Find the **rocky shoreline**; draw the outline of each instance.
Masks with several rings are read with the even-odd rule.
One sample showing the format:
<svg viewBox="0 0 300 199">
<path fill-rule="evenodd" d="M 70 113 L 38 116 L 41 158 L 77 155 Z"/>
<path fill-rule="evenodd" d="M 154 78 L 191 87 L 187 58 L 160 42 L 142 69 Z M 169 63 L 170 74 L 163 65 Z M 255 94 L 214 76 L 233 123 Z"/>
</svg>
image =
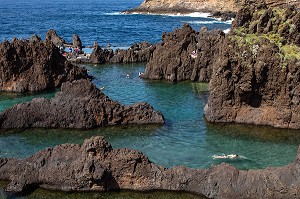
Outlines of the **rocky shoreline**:
<svg viewBox="0 0 300 199">
<path fill-rule="evenodd" d="M 71 82 L 62 83 L 61 92 L 57 93 L 55 97 L 50 100 L 43 98 L 34 98 L 32 101 L 16 105 L 0 113 L 0 128 L 36 128 L 40 127 L 45 128 L 73 128 L 86 129 L 98 127 L 102 127 L 115 125 L 144 124 L 154 123 L 157 124 L 163 124 L 164 120 L 163 116 L 160 112 L 156 111 L 147 103 L 138 103 L 128 106 L 123 106 L 118 103 L 111 100 L 104 94 L 93 84 L 88 80 L 82 80 L 84 79 Z"/>
<path fill-rule="evenodd" d="M 240 1 L 226 0 L 221 2 L 213 0 L 200 0 L 202 1 L 190 0 L 185 1 L 177 0 L 161 0 L 157 1 L 149 0 L 145 0 L 142 4 L 137 7 L 123 12 L 124 13 L 128 14 L 132 13 L 149 14 L 186 14 L 198 12 L 201 13 L 210 13 L 210 17 L 220 18 L 224 21 L 229 20 L 235 17 L 235 13 L 240 9 L 242 4 Z"/>
<path fill-rule="evenodd" d="M 271 8 L 263 1 L 245 5 L 237 14 L 230 32 L 226 34 L 219 30 L 208 31 L 205 27 L 198 32 L 192 29 L 187 23 L 180 29 L 176 28 L 173 32 L 163 34 L 161 43 L 157 44 L 152 56 L 146 66 L 146 70 L 142 77 L 149 79 L 165 79 L 173 82 L 188 80 L 204 82 L 210 82 L 210 94 L 208 102 L 205 108 L 205 116 L 209 122 L 226 122 L 245 123 L 261 125 L 267 125 L 280 128 L 300 129 L 299 116 L 300 108 L 299 87 L 297 83 L 299 79 L 300 48 L 299 25 L 299 11 L 295 6 Z"/>
<path fill-rule="evenodd" d="M 163 34 L 161 43 L 153 45 L 146 43 L 137 44 L 126 50 L 112 51 L 108 49 L 102 49 L 95 43 L 93 52 L 86 63 L 98 63 L 113 62 L 120 63 L 149 61 L 143 77 L 150 79 L 166 79 L 172 81 L 190 80 L 195 81 L 210 82 L 210 95 L 205 110 L 205 116 L 209 122 L 226 122 L 251 123 L 282 128 L 300 129 L 300 83 L 300 53 L 300 12 L 296 7 L 272 8 L 262 1 L 256 1 L 243 7 L 237 14 L 230 33 L 225 35 L 222 31 L 217 30 L 209 31 L 203 27 L 199 33 L 186 24 L 182 28 Z M 184 167 L 165 168 L 153 163 L 139 151 L 127 149 L 115 149 L 102 137 L 93 137 L 86 140 L 83 145 L 65 144 L 43 150 L 26 159 L 0 158 L 0 179 L 11 181 L 5 191 L 17 193 L 38 187 L 66 191 L 101 191 L 127 189 L 143 191 L 150 190 L 168 190 L 185 191 L 200 194 L 210 198 L 300 198 L 300 146 L 295 161 L 286 166 L 256 170 L 240 170 L 228 164 L 215 165 L 208 169 L 192 169 Z M 37 91 L 61 86 L 61 91 L 51 100 L 38 98 L 26 103 L 18 104 L 0 114 L 0 128 L 29 128 L 33 127 L 56 128 L 91 128 L 123 124 L 142 124 L 155 123 L 162 124 L 164 120 L 163 115 L 146 103 L 139 103 L 129 106 L 123 106 L 107 97 L 89 81 L 86 70 L 69 63 L 61 54 L 57 46 L 66 44 L 54 32 L 50 32 L 43 43 L 36 35 L 28 41 L 14 39 L 10 42 L 5 42 L 0 45 L 1 90 L 18 92 Z M 74 36 L 73 45 L 82 46 L 79 37 Z"/>
<path fill-rule="evenodd" d="M 85 79 L 89 78 L 86 69 L 79 67 L 68 62 L 61 54 L 59 50 L 51 40 L 52 39 L 47 38 L 43 42 L 37 35 L 33 35 L 29 40 L 13 38 L 10 42 L 6 41 L 0 44 L 0 91 L 20 92 L 35 91 L 40 91 L 58 87 L 60 87 L 63 82 L 84 78 Z"/>
<path fill-rule="evenodd" d="M 268 199 L 291 198 L 300 198 L 300 187 L 300 146 L 295 161 L 286 166 L 274 168 L 270 167 L 265 169 L 255 170 L 239 170 L 228 164 L 224 163 L 212 167 L 208 169 L 192 169 L 181 166 L 170 168 L 165 168 L 156 164 L 151 162 L 148 158 L 139 151 L 127 149 L 113 149 L 111 145 L 102 137 L 93 137 L 84 141 L 83 145 L 71 144 L 64 144 L 38 152 L 32 156 L 25 159 L 4 158 L 0 158 L 0 179 L 10 181 L 5 190 L 9 192 L 18 193 L 38 187 L 54 190 L 71 191 L 102 191 L 126 189 L 141 191 L 156 190 L 185 191 L 203 195 L 209 198 L 222 199 L 235 198 L 256 199 L 263 198 Z"/>
<path fill-rule="evenodd" d="M 221 18 L 224 21 L 229 20 L 235 17 L 236 13 L 243 7 L 243 5 L 251 3 L 252 0 L 226 0 L 222 1 L 212 0 L 184 0 L 186 1 L 178 0 L 145 0 L 137 7 L 123 12 L 128 14 L 132 13 L 149 14 L 185 14 L 197 12 L 206 13 L 211 13 L 211 17 Z M 300 3 L 296 0 L 266 0 L 267 5 L 271 7 L 286 6 L 286 5 L 291 6 L 295 6 L 300 8 Z"/>
<path fill-rule="evenodd" d="M 205 110 L 205 115 L 209 122 L 225 122 L 248 123 L 273 126 L 279 128 L 300 129 L 300 94 L 299 80 L 300 48 L 300 38 L 299 34 L 300 26 L 300 12 L 294 7 L 272 9 L 263 2 L 257 3 L 255 4 L 249 4 L 239 11 L 233 23 L 231 31 L 226 37 L 224 41 L 219 47 L 219 59 L 214 63 L 213 70 L 214 71 L 210 82 L 210 95 Z"/>
</svg>

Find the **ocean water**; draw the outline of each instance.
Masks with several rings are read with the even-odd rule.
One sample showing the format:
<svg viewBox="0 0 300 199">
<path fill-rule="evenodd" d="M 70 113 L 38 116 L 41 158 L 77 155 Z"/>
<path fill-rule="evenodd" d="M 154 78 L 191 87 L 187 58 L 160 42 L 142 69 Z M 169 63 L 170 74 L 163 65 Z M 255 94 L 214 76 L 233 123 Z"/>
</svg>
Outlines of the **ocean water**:
<svg viewBox="0 0 300 199">
<path fill-rule="evenodd" d="M 124 64 L 84 65 L 95 78 L 93 82 L 99 87 L 104 86 L 104 92 L 112 99 L 124 104 L 130 104 L 142 101 L 150 103 L 153 107 L 164 114 L 166 121 L 165 125 L 120 126 L 87 130 L 45 129 L 0 130 L 0 157 L 15 157 L 22 158 L 27 157 L 40 150 L 63 143 L 82 143 L 84 139 L 96 135 L 102 135 L 116 148 L 126 147 L 139 150 L 148 156 L 150 160 L 160 165 L 167 167 L 182 165 L 194 168 L 207 168 L 214 164 L 225 162 L 232 164 L 241 169 L 253 169 L 285 165 L 294 160 L 300 141 L 300 131 L 277 129 L 251 125 L 229 124 L 212 124 L 207 122 L 203 114 L 203 110 L 208 98 L 208 84 L 191 82 L 172 83 L 165 81 L 155 81 L 139 79 L 138 73 L 145 70 L 145 64 Z M 171 31 L 176 27 L 181 27 L 183 23 L 188 22 L 197 30 L 206 25 L 209 29 L 218 28 L 225 30 L 230 27 L 230 23 L 205 17 L 205 14 L 195 13 L 186 16 L 174 15 L 144 15 L 136 14 L 124 15 L 119 12 L 137 6 L 142 0 L 110 0 L 66 0 L 62 1 L 24 0 L 13 1 L 7 0 L 0 0 L 0 41 L 9 40 L 13 37 L 28 38 L 33 34 L 37 34 L 44 38 L 48 29 L 56 29 L 58 34 L 70 42 L 73 33 L 80 35 L 84 45 L 91 45 L 95 40 L 104 46 L 109 42 L 115 47 L 125 48 L 138 41 L 149 41 L 153 43 L 160 41 L 162 32 Z M 126 192 L 101 194 L 97 193 L 72 195 L 64 193 L 39 190 L 23 196 L 7 196 L 0 190 L 0 197 L 19 198 L 178 198 L 196 198 L 196 196 L 180 193 L 158 192 L 148 193 Z M 10 93 L 0 93 L 0 112 L 1 112 L 17 103 L 28 101 L 35 97 L 52 98 L 58 90 L 48 91 L 49 92 L 20 94 Z M 232 160 L 221 159 L 214 159 L 213 156 L 220 154 L 239 154 L 240 158 Z M 130 74 L 130 78 L 126 78 L 126 74 Z"/>
<path fill-rule="evenodd" d="M 228 29 L 230 23 L 223 23 L 218 20 L 205 18 L 205 14 L 196 13 L 185 16 L 174 15 L 170 16 L 166 15 L 140 15 L 134 14 L 128 15 L 120 14 L 120 12 L 135 7 L 143 1 L 141 0 L 53 0 L 49 1 L 39 0 L 0 0 L 0 42 L 5 39 L 9 40 L 13 37 L 24 38 L 29 38 L 31 35 L 36 34 L 43 38 L 49 29 L 55 29 L 59 35 L 63 37 L 66 41 L 71 42 L 73 34 L 78 34 L 84 45 L 91 46 L 95 40 L 104 47 L 109 41 L 114 47 L 126 47 L 131 45 L 136 42 L 147 41 L 154 43 L 160 41 L 162 32 L 171 31 L 177 27 L 181 27 L 183 23 L 188 22 L 198 31 L 201 26 L 206 26 L 211 29 L 213 28 Z"/>
</svg>

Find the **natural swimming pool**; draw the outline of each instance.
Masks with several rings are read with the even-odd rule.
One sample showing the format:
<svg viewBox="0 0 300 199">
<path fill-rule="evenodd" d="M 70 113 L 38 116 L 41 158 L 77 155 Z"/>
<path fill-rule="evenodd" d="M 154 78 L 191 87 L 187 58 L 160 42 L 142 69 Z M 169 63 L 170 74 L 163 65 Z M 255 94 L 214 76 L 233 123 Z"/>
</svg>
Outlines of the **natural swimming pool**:
<svg viewBox="0 0 300 199">
<path fill-rule="evenodd" d="M 90 74 L 96 78 L 92 81 L 99 87 L 105 86 L 103 92 L 112 99 L 124 104 L 130 104 L 143 101 L 150 103 L 153 107 L 163 113 L 167 122 L 163 125 L 119 126 L 93 129 L 89 130 L 43 129 L 5 130 L 0 134 L 0 157 L 26 157 L 41 149 L 63 143 L 82 143 L 84 139 L 96 135 L 102 135 L 116 148 L 124 147 L 139 150 L 148 156 L 151 161 L 166 167 L 181 165 L 196 168 L 207 168 L 214 164 L 219 164 L 223 162 L 227 162 L 241 169 L 253 169 L 285 165 L 294 160 L 300 140 L 300 131 L 277 129 L 269 127 L 262 127 L 250 125 L 232 124 L 213 124 L 206 122 L 203 112 L 209 93 L 207 83 L 184 82 L 174 83 L 164 81 L 145 80 L 138 77 L 138 73 L 145 70 L 145 64 L 108 64 L 106 65 L 85 65 L 88 69 Z M 1 93 L 0 98 L 0 112 L 13 105 L 38 96 L 50 97 L 54 96 L 56 91 L 35 94 L 23 94 Z M 213 155 L 224 154 L 238 154 L 241 158 L 233 159 L 214 159 Z M 128 73 L 131 78 L 125 78 Z"/>
</svg>

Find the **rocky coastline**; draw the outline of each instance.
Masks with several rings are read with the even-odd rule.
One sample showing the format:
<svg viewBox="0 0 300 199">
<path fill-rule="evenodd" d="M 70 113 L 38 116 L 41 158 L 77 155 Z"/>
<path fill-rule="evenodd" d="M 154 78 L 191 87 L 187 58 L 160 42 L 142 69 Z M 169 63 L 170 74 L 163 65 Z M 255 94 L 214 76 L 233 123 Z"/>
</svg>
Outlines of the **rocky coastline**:
<svg viewBox="0 0 300 199">
<path fill-rule="evenodd" d="M 180 29 L 176 28 L 173 32 L 163 34 L 161 43 L 157 44 L 152 56 L 146 66 L 146 70 L 142 77 L 149 79 L 165 79 L 173 82 L 187 80 L 206 82 L 210 82 L 210 94 L 208 102 L 205 108 L 205 116 L 209 122 L 229 122 L 265 125 L 282 128 L 300 129 L 299 116 L 300 108 L 299 85 L 295 82 L 299 82 L 300 45 L 299 32 L 299 10 L 296 6 L 278 7 L 270 7 L 263 1 L 256 1 L 246 5 L 237 14 L 230 32 L 226 34 L 219 30 L 208 31 L 205 27 L 198 32 L 192 29 L 187 23 Z"/>
<path fill-rule="evenodd" d="M 300 129 L 300 94 L 299 80 L 300 48 L 300 38 L 299 34 L 300 26 L 300 12 L 295 7 L 281 8 L 270 8 L 263 2 L 253 4 L 249 4 L 239 11 L 232 25 L 231 31 L 226 37 L 223 43 L 220 47 L 219 58 L 214 64 L 213 69 L 213 74 L 210 83 L 210 95 L 205 110 L 205 115 L 208 121 L 213 122 L 225 122 L 248 123 L 273 126 L 279 128 L 283 128 Z"/>
<path fill-rule="evenodd" d="M 71 191 L 104 191 L 126 189 L 141 191 L 158 190 L 185 191 L 203 195 L 209 198 L 222 199 L 235 198 L 256 199 L 263 198 L 268 199 L 291 198 L 300 198 L 299 182 L 300 172 L 300 146 L 295 161 L 286 166 L 275 168 L 271 167 L 259 170 L 240 170 L 228 164 L 224 163 L 212 167 L 208 169 L 192 169 L 181 166 L 170 168 L 165 168 L 156 164 L 151 162 L 148 158 L 139 151 L 127 149 L 113 149 L 111 145 L 102 137 L 97 136 L 84 141 L 83 145 L 71 144 L 64 144 L 38 152 L 32 156 L 24 159 L 4 158 L 0 158 L 0 179 L 10 181 L 5 190 L 8 192 L 18 193 L 38 187 L 54 190 Z"/>
<path fill-rule="evenodd" d="M 86 129 L 98 127 L 110 126 L 114 125 L 143 124 L 155 123 L 156 124 L 163 124 L 164 120 L 163 116 L 160 112 L 156 111 L 147 103 L 137 103 L 133 105 L 123 106 L 116 102 L 111 100 L 104 94 L 93 84 L 88 80 L 81 79 L 76 81 L 63 83 L 61 88 L 61 92 L 57 93 L 55 97 L 50 100 L 43 98 L 34 98 L 32 101 L 16 105 L 0 113 L 0 128 L 35 128 L 39 127 L 44 128 L 73 128 Z"/>
<path fill-rule="evenodd" d="M 145 0 L 137 7 L 123 12 L 128 14 L 132 13 L 151 14 L 186 14 L 196 12 L 207 13 L 211 13 L 210 17 L 220 18 L 225 21 L 234 18 L 236 14 L 243 6 L 243 5 L 248 4 L 252 0 L 226 0 L 222 1 L 214 0 L 184 0 L 186 1 L 178 0 Z M 285 5 L 291 6 L 293 5 L 300 8 L 300 2 L 296 0 L 265 0 L 269 7 L 287 6 Z"/>
<path fill-rule="evenodd" d="M 58 87 L 60 87 L 63 82 L 84 78 L 85 79 L 89 78 L 86 69 L 79 67 L 68 62 L 65 57 L 62 56 L 59 50 L 51 40 L 52 39 L 47 38 L 43 42 L 37 35 L 33 35 L 29 40 L 13 38 L 10 42 L 6 41 L 0 44 L 0 91 L 20 92 L 35 91 L 40 91 Z"/>
<path fill-rule="evenodd" d="M 146 43 L 136 44 L 127 50 L 110 51 L 95 44 L 93 53 L 86 63 L 104 63 L 108 62 L 121 63 L 149 61 L 143 77 L 150 79 L 166 79 L 172 81 L 192 80 L 193 81 L 210 82 L 210 95 L 205 110 L 205 116 L 209 122 L 226 122 L 249 123 L 272 126 L 282 128 L 300 129 L 300 69 L 300 35 L 300 14 L 296 7 L 280 8 L 272 8 L 262 1 L 256 1 L 255 4 L 249 4 L 238 11 L 230 33 L 226 35 L 220 30 L 209 31 L 203 27 L 199 33 L 186 24 L 170 33 L 164 33 L 160 44 L 153 45 Z M 271 167 L 258 170 L 240 170 L 228 164 L 214 165 L 208 169 L 192 169 L 181 166 L 170 168 L 165 168 L 152 162 L 139 151 L 127 149 L 115 149 L 102 137 L 93 137 L 84 141 L 83 145 L 65 144 L 43 150 L 26 159 L 0 158 L 0 179 L 10 181 L 5 190 L 9 192 L 18 193 L 38 187 L 55 190 L 70 191 L 102 191 L 128 189 L 141 191 L 154 190 L 164 190 L 185 191 L 200 194 L 210 198 L 222 199 L 231 198 L 300 198 L 300 146 L 295 161 L 286 166 L 275 168 Z M 18 92 L 37 91 L 61 86 L 61 91 L 52 99 L 37 98 L 29 102 L 16 105 L 0 114 L 0 128 L 29 128 L 33 127 L 54 128 L 93 128 L 111 125 L 130 124 L 147 124 L 152 123 L 163 124 L 164 120 L 163 115 L 146 103 L 139 103 L 129 106 L 123 106 L 107 97 L 89 81 L 86 70 L 69 63 L 61 54 L 57 46 L 66 44 L 63 40 L 52 32 L 42 41 L 35 35 L 29 41 L 14 39 L 10 42 L 3 42 L 0 47 L 1 82 L 1 90 Z M 73 43 L 82 47 L 79 37 L 74 36 Z"/>
<path fill-rule="evenodd" d="M 127 10 L 123 12 L 128 14 L 132 13 L 151 14 L 187 14 L 196 12 L 203 13 L 210 13 L 211 18 L 212 17 L 220 18 L 224 21 L 229 20 L 235 17 L 235 13 L 241 8 L 242 1 L 227 0 L 223 1 L 209 0 L 199 0 L 201 1 L 193 0 L 182 1 L 180 0 L 161 0 L 157 1 L 151 0 L 145 0 L 142 4 L 135 8 Z"/>
</svg>

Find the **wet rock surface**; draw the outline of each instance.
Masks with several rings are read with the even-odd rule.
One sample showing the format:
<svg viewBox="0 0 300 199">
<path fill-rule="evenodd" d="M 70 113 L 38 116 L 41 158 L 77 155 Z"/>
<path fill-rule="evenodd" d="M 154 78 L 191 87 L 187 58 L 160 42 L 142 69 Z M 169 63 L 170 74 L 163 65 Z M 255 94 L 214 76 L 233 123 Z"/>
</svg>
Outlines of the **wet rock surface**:
<svg viewBox="0 0 300 199">
<path fill-rule="evenodd" d="M 206 28 L 202 28 L 199 32 L 194 31 L 188 24 L 184 24 L 181 29 L 176 29 L 172 32 L 162 34 L 162 43 L 157 44 L 152 57 L 147 64 L 144 76 L 144 78 L 155 79 L 166 79 L 172 81 L 177 81 L 188 80 L 206 82 L 210 80 L 213 68 L 212 66 L 218 57 L 219 47 L 222 43 L 225 37 L 225 34 L 219 30 L 208 31 Z"/>
<path fill-rule="evenodd" d="M 72 82 L 67 82 L 62 85 L 61 90 L 54 98 L 50 100 L 43 98 L 36 98 L 29 102 L 18 104 L 6 110 L 0 114 L 0 128 L 22 128 L 35 127 L 58 128 L 89 128 L 113 125 L 136 124 L 145 124 L 154 123 L 161 124 L 165 122 L 161 113 L 154 110 L 148 103 L 138 103 L 131 105 L 123 106 L 116 102 L 111 100 L 91 83 L 89 80 L 77 80 Z"/>
<path fill-rule="evenodd" d="M 0 91 L 26 92 L 27 91 L 40 91 L 61 86 L 62 83 L 68 81 L 72 81 L 76 79 L 88 78 L 86 69 L 74 65 L 70 63 L 61 55 L 59 50 L 53 42 L 58 43 L 63 41 L 53 36 L 48 32 L 44 43 L 38 36 L 34 35 L 30 40 L 20 40 L 13 38 L 10 42 L 6 41 L 0 44 Z"/>
<path fill-rule="evenodd" d="M 235 20 L 233 23 L 231 31 L 224 41 L 219 53 L 219 59 L 214 65 L 212 78 L 210 84 L 210 94 L 208 102 L 205 108 L 205 115 L 208 120 L 212 122 L 226 122 L 249 123 L 274 126 L 274 127 L 285 128 L 300 129 L 300 89 L 299 85 L 300 77 L 300 48 L 299 33 L 300 27 L 299 23 L 300 19 L 300 11 L 292 7 L 286 8 L 270 8 L 262 1 L 254 4 L 250 4 L 239 11 Z"/>
<path fill-rule="evenodd" d="M 113 149 L 111 145 L 102 137 L 97 136 L 84 141 L 83 145 L 71 144 L 64 144 L 38 152 L 27 159 L 0 158 L 0 179 L 8 180 L 10 181 L 5 190 L 9 192 L 17 193 L 38 187 L 49 189 L 68 191 L 101 191 L 125 189 L 144 191 L 151 190 L 163 190 L 186 191 L 204 195 L 210 198 L 222 199 L 237 198 L 253 199 L 264 198 L 268 199 L 291 198 L 300 198 L 299 182 L 300 172 L 300 147 L 295 161 L 286 166 L 274 168 L 270 167 L 265 169 L 255 170 L 239 170 L 232 166 L 224 163 L 212 167 L 208 169 L 192 169 L 180 166 L 167 169 L 153 163 L 144 155 L 139 151 L 127 149 Z"/>
</svg>

